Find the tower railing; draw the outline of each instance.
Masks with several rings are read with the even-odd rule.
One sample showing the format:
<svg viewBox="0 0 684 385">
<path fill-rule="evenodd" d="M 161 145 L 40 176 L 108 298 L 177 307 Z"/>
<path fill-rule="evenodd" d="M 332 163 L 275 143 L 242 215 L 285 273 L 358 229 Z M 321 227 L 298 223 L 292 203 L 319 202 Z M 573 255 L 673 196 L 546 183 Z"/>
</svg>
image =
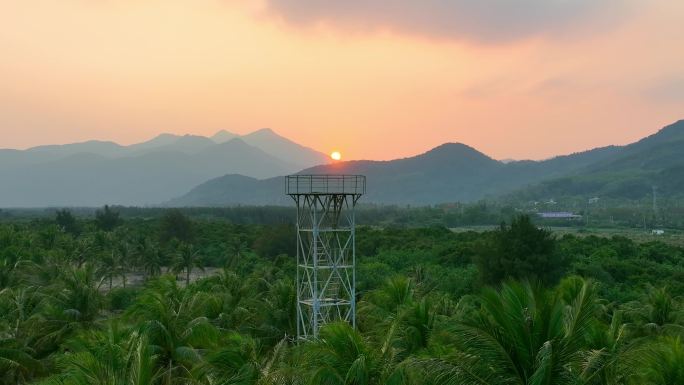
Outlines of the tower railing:
<svg viewBox="0 0 684 385">
<path fill-rule="evenodd" d="M 318 194 L 332 194 L 361 195 L 365 194 L 366 186 L 366 180 L 365 176 L 359 175 L 291 175 L 286 177 L 286 194 L 291 195 Z"/>
</svg>

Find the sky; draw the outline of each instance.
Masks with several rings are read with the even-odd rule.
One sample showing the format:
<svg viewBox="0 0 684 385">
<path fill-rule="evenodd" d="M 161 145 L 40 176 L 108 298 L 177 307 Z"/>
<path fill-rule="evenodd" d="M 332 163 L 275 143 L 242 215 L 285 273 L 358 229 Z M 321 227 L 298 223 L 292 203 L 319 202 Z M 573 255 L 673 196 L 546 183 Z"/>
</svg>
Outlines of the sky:
<svg viewBox="0 0 684 385">
<path fill-rule="evenodd" d="M 267 127 L 293 140 L 327 153 L 338 149 L 345 159 L 391 159 L 418 154 L 445 142 L 463 142 L 497 159 L 540 159 L 606 145 L 630 143 L 684 117 L 684 1 L 667 0 L 189 0 L 0 0 L 0 149 L 99 139 L 131 145 L 162 133 L 210 135 L 221 129 L 241 134 Z"/>
</svg>

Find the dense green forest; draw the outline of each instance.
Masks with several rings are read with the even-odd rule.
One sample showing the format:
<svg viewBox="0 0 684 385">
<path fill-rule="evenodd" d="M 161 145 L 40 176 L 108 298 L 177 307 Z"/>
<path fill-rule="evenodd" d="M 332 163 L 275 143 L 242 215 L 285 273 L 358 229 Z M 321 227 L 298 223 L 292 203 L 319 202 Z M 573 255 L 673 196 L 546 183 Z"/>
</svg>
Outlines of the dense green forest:
<svg viewBox="0 0 684 385">
<path fill-rule="evenodd" d="M 553 201 L 530 201 L 526 199 L 494 200 L 484 200 L 473 203 L 451 203 L 428 206 L 406 206 L 361 204 L 356 212 L 358 222 L 372 226 L 427 227 L 434 226 L 453 227 L 498 225 L 503 221 L 510 222 L 515 216 L 523 214 L 534 216 L 539 212 L 568 211 L 583 216 L 578 220 L 560 220 L 539 222 L 539 226 L 550 226 L 584 228 L 614 228 L 650 230 L 656 228 L 684 230 L 684 206 L 681 200 L 664 198 L 660 198 L 654 212 L 651 198 L 637 201 L 600 199 L 591 205 L 586 199 L 556 197 Z M 188 207 L 175 209 L 192 218 L 204 220 L 221 220 L 241 224 L 293 224 L 296 215 L 294 206 L 232 206 L 228 207 Z M 43 209 L 0 209 L 0 223 L 10 223 L 25 222 L 37 219 L 53 219 L 55 214 L 55 209 L 45 208 Z M 122 219 L 159 219 L 170 209 L 163 208 L 114 207 Z M 93 218 L 97 209 L 93 208 L 71 209 L 73 215 L 81 219 Z"/>
<path fill-rule="evenodd" d="M 226 209 L 212 216 L 205 211 L 154 210 L 128 213 L 107 207 L 89 215 L 78 215 L 66 210 L 22 217 L 18 212 L 4 212 L 0 228 L 0 384 L 409 384 L 684 384 L 684 248 L 656 241 L 639 243 L 626 237 L 557 236 L 513 210 L 497 208 L 487 222 L 507 221 L 495 230 L 481 232 L 449 230 L 443 219 L 450 212 L 462 217 L 470 208 L 434 208 L 412 211 L 409 217 L 396 214 L 366 219 L 375 225 L 357 228 L 358 282 L 358 331 L 343 323 L 324 326 L 319 341 L 295 342 L 295 236 L 288 209 L 262 209 L 248 215 L 238 209 Z M 243 221 L 230 217 L 244 214 Z"/>
</svg>

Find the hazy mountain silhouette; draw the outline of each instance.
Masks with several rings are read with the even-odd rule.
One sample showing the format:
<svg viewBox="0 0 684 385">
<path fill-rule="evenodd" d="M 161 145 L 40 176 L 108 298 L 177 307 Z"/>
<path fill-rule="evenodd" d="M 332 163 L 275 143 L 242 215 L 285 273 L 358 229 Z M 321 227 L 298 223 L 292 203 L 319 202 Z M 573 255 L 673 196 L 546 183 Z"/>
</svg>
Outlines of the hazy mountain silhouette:
<svg viewBox="0 0 684 385">
<path fill-rule="evenodd" d="M 40 146 L 25 150 L 0 150 L 0 207 L 91 206 L 106 204 L 142 205 L 159 203 L 180 195 L 200 183 L 227 173 L 235 173 L 257 178 L 266 178 L 296 172 L 306 166 L 318 165 L 325 156 L 279 136 L 270 130 L 264 135 L 264 129 L 246 137 L 253 145 L 238 137 L 219 143 L 203 136 L 162 134 L 148 141 L 128 146 L 122 146 L 112 142 L 92 141 L 63 145 Z M 221 131 L 218 138 L 227 138 L 229 133 Z"/>
<path fill-rule="evenodd" d="M 238 135 L 230 132 L 226 130 L 220 130 L 210 137 L 214 142 L 219 143 L 223 143 L 238 137 L 240 136 Z"/>
<path fill-rule="evenodd" d="M 582 194 L 612 194 L 617 198 L 637 199 L 649 191 L 652 183 L 659 183 L 672 194 L 677 193 L 676 186 L 684 186 L 684 125 L 684 121 L 680 121 L 636 143 L 626 146 L 610 146 L 541 161 L 514 161 L 505 163 L 497 161 L 466 145 L 453 143 L 445 144 L 418 156 L 390 161 L 350 161 L 319 166 L 303 170 L 301 174 L 362 174 L 368 177 L 368 192 L 364 202 L 392 204 L 430 204 L 459 201 L 466 202 L 504 195 L 523 199 Z M 260 180 L 237 175 L 227 175 L 201 184 L 185 195 L 170 201 L 167 205 L 182 206 L 208 206 L 242 204 L 288 204 L 290 199 L 284 196 L 284 181 L 282 177 Z"/>
<path fill-rule="evenodd" d="M 0 149 L 0 169 L 12 167 L 19 165 L 32 164 L 53 161 L 73 155 L 83 153 L 89 153 L 109 157 L 119 156 L 125 152 L 126 148 L 113 142 L 91 140 L 85 142 L 61 145 L 48 145 L 33 147 L 26 150 Z"/>
<path fill-rule="evenodd" d="M 128 150 L 134 152 L 141 152 L 141 151 L 153 149 L 172 144 L 178 140 L 180 136 L 172 134 L 167 133 L 163 133 L 147 141 L 135 144 L 128 146 Z"/>
<path fill-rule="evenodd" d="M 242 205 L 285 205 L 290 203 L 291 199 L 284 195 L 284 177 L 278 177 L 262 180 L 237 174 L 232 174 L 212 179 L 199 185 L 186 194 L 179 198 L 173 199 L 163 204 L 165 206 L 185 207 L 189 206 L 208 207 Z"/>
<path fill-rule="evenodd" d="M 53 156 L 64 156 L 73 155 L 79 153 L 88 153 L 99 154 L 105 156 L 115 156 L 121 154 L 124 149 L 124 147 L 113 142 L 107 141 L 90 140 L 85 142 L 61 145 L 47 145 L 34 147 L 27 150 L 29 152 L 35 154 L 49 154 Z"/>
<path fill-rule="evenodd" d="M 262 150 L 276 157 L 284 160 L 301 168 L 309 167 L 313 165 L 323 164 L 329 162 L 328 156 L 312 149 L 298 144 L 286 138 L 279 135 L 269 128 L 264 128 L 241 137 L 245 142 Z"/>
<path fill-rule="evenodd" d="M 176 137 L 176 139 L 170 143 L 163 145 L 145 149 L 141 152 L 133 152 L 137 154 L 162 151 L 176 151 L 191 154 L 198 153 L 204 150 L 206 150 L 216 145 L 217 143 L 206 137 L 195 135 L 185 135 Z"/>
</svg>

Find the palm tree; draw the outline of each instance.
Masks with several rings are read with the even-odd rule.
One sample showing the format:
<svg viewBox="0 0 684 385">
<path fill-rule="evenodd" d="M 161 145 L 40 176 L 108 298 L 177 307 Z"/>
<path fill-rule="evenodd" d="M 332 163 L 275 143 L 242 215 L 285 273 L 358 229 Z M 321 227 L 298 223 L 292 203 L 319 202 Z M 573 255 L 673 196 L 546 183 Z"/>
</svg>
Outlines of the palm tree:
<svg viewBox="0 0 684 385">
<path fill-rule="evenodd" d="M 428 300 L 424 298 L 420 301 L 414 303 L 403 312 L 400 317 L 401 321 L 401 339 L 400 341 L 402 349 L 406 354 L 412 354 L 427 347 L 432 334 L 435 322 L 435 314 Z"/>
<path fill-rule="evenodd" d="M 588 385 L 619 385 L 628 383 L 635 375 L 644 355 L 650 351 L 647 346 L 632 338 L 630 331 L 630 325 L 622 322 L 623 318 L 623 312 L 617 309 L 611 316 L 611 321 L 609 325 L 596 322 L 589 332 L 588 342 L 591 348 L 583 354 L 582 371 L 582 382 Z"/>
<path fill-rule="evenodd" d="M 97 279 L 92 265 L 87 264 L 80 268 L 70 267 L 58 272 L 58 282 L 46 288 L 42 295 L 42 299 L 35 315 L 28 320 L 30 330 L 34 348 L 42 352 L 51 352 L 59 346 L 65 340 L 80 331 L 96 327 L 98 318 L 103 304 L 103 298 L 100 292 L 102 281 Z"/>
<path fill-rule="evenodd" d="M 645 355 L 644 366 L 637 369 L 641 375 L 633 382 L 634 384 L 655 385 L 673 385 L 684 384 L 684 344 L 679 337 L 663 337 L 650 345 L 651 350 L 649 355 Z"/>
<path fill-rule="evenodd" d="M 3 251 L 2 256 L 0 259 L 0 289 L 8 287 L 16 280 L 16 272 L 17 268 L 21 263 L 24 258 L 22 257 L 23 249 L 18 245 L 13 243 L 16 241 L 13 239 L 15 234 L 6 230 L 5 237 L 10 238 L 6 242 L 9 246 L 5 247 Z"/>
<path fill-rule="evenodd" d="M 235 333 L 231 333 L 222 337 L 220 344 L 218 344 L 219 348 L 207 354 L 205 362 L 201 364 L 196 372 L 196 377 L 208 379 L 210 384 L 224 384 L 239 385 L 256 384 L 262 374 L 259 353 L 256 341 L 248 337 Z"/>
<path fill-rule="evenodd" d="M 446 358 L 423 360 L 421 366 L 436 384 L 577 384 L 580 380 L 581 357 L 586 348 L 587 334 L 594 324 L 596 308 L 595 285 L 574 277 L 563 282 L 554 293 L 530 284 L 509 283 L 502 286 L 501 290 L 486 289 L 480 297 L 482 308 L 478 313 L 466 321 L 457 323 L 450 327 L 453 341 L 452 351 Z"/>
<path fill-rule="evenodd" d="M 145 279 L 160 275 L 163 262 L 163 257 L 162 250 L 153 242 L 149 238 L 141 237 L 136 240 L 134 252 L 138 260 L 138 264 L 143 270 Z"/>
<path fill-rule="evenodd" d="M 174 260 L 173 263 L 172 269 L 176 274 L 182 271 L 186 271 L 186 277 L 185 282 L 187 287 L 190 283 L 190 276 L 194 267 L 197 267 L 203 270 L 202 258 L 199 255 L 199 251 L 195 249 L 193 245 L 184 243 L 180 243 L 178 247 L 178 251 Z"/>
<path fill-rule="evenodd" d="M 386 281 L 382 287 L 369 293 L 363 301 L 359 303 L 359 311 L 362 325 L 362 329 L 366 328 L 370 329 L 372 325 L 376 325 L 385 322 L 392 322 L 400 311 L 414 302 L 414 288 L 411 280 L 403 276 L 394 276 Z M 382 335 L 386 334 L 383 330 Z"/>
<path fill-rule="evenodd" d="M 123 275 L 122 271 L 125 270 L 121 260 L 115 250 L 111 250 L 104 253 L 98 260 L 98 275 L 104 278 L 108 281 L 108 287 L 110 292 L 113 287 L 113 278 L 119 276 Z"/>
<path fill-rule="evenodd" d="M 203 381 L 210 384 L 231 385 L 301 385 L 305 383 L 302 379 L 301 373 L 296 366 L 292 365 L 292 347 L 285 338 L 275 345 L 268 354 L 259 350 L 258 340 L 236 333 L 227 333 L 221 340 L 217 349 L 207 353 L 205 359 L 194 372 L 194 378 L 198 381 Z"/>
<path fill-rule="evenodd" d="M 36 316 L 41 299 L 41 294 L 37 288 L 31 287 L 19 287 L 15 289 L 4 289 L 0 291 L 0 309 L 3 313 L 0 317 L 0 330 L 3 330 L 3 335 L 17 340 L 28 339 L 31 333 L 30 320 Z M 7 322 L 2 326 L 2 321 Z"/>
<path fill-rule="evenodd" d="M 69 256 L 70 261 L 80 268 L 88 261 L 92 260 L 94 249 L 94 240 L 85 236 L 84 238 L 80 238 L 75 242 L 75 246 Z"/>
<path fill-rule="evenodd" d="M 371 330 L 376 339 L 381 346 L 381 352 L 386 359 L 394 361 L 400 360 L 422 349 L 427 347 L 434 325 L 435 313 L 427 298 L 417 299 L 412 280 L 401 276 L 397 276 L 388 280 L 385 285 L 369 294 L 366 299 L 360 303 L 361 328 Z"/>
<path fill-rule="evenodd" d="M 140 325 L 141 332 L 148 336 L 150 341 L 158 355 L 161 367 L 163 384 L 170 385 L 174 378 L 184 378 L 190 376 L 192 368 L 201 361 L 201 350 L 212 347 L 218 342 L 218 332 L 205 315 L 209 312 L 209 296 L 205 293 L 196 293 L 188 289 L 180 289 L 175 281 L 163 276 L 142 293 L 139 299 L 129 311 L 129 316 Z"/>
<path fill-rule="evenodd" d="M 134 261 L 133 260 L 134 254 L 127 240 L 122 240 L 116 244 L 114 251 L 114 255 L 117 262 L 120 267 L 118 270 L 122 281 L 122 286 L 126 289 L 127 281 L 127 273 L 129 272 L 130 268 Z"/>
<path fill-rule="evenodd" d="M 672 296 L 666 287 L 656 288 L 650 286 L 647 293 L 641 300 L 628 304 L 628 309 L 627 314 L 637 322 L 641 327 L 643 334 L 656 334 L 679 333 L 684 332 L 684 329 L 679 322 L 684 315 L 679 299 Z"/>
<path fill-rule="evenodd" d="M 43 366 L 39 360 L 35 359 L 32 355 L 33 352 L 27 347 L 23 346 L 14 338 L 0 338 L 0 384 L 17 384 L 27 382 L 42 371 Z"/>
<path fill-rule="evenodd" d="M 265 295 L 262 304 L 255 304 L 256 306 L 265 308 L 265 318 L 261 327 L 265 334 L 265 339 L 275 342 L 287 336 L 293 336 L 296 332 L 296 314 L 297 310 L 296 303 L 296 288 L 291 280 L 280 279 L 269 284 L 269 288 Z"/>
<path fill-rule="evenodd" d="M 20 287 L 13 289 L 0 289 L 0 384 L 14 384 L 27 381 L 44 370 L 44 365 L 37 359 L 35 350 L 31 348 L 31 324 L 30 319 L 36 315 L 36 311 L 40 298 L 35 288 L 27 287 Z"/>
<path fill-rule="evenodd" d="M 350 385 L 395 384 L 402 383 L 402 374 L 392 365 L 384 361 L 379 353 L 372 348 L 362 336 L 347 323 L 342 322 L 325 325 L 320 331 L 319 339 L 301 345 L 300 350 L 302 362 L 305 372 L 303 376 L 308 379 L 307 384 Z"/>
<path fill-rule="evenodd" d="M 69 350 L 76 353 L 63 356 L 58 362 L 58 367 L 62 370 L 57 374 L 52 376 L 41 382 L 40 385 L 148 385 L 156 383 L 160 376 L 160 372 L 156 365 L 157 358 L 146 336 L 121 327 L 114 322 L 109 324 L 105 332 L 88 332 L 69 342 Z"/>
<path fill-rule="evenodd" d="M 253 280 L 246 280 L 225 267 L 220 274 L 209 279 L 218 282 L 210 288 L 213 294 L 212 298 L 213 306 L 216 310 L 216 314 L 213 317 L 215 323 L 219 328 L 241 331 L 254 328 L 254 322 L 258 315 L 254 308 L 259 305 L 257 301 L 257 294 L 252 285 Z"/>
<path fill-rule="evenodd" d="M 241 254 L 245 253 L 249 250 L 248 243 L 244 239 L 242 235 L 239 234 L 232 238 L 228 246 L 228 250 L 229 255 L 227 259 L 226 266 L 231 269 L 235 269 L 237 266 L 241 258 Z"/>
</svg>

